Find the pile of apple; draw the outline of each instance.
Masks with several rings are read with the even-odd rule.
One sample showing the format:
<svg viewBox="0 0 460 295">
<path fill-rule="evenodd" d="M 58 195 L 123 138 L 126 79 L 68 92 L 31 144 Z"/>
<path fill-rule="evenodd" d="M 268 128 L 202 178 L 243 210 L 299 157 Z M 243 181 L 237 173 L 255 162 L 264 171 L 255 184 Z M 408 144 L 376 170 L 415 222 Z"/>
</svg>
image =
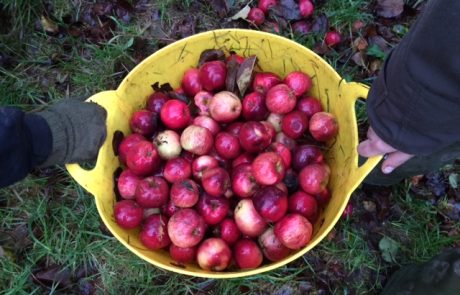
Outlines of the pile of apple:
<svg viewBox="0 0 460 295">
<path fill-rule="evenodd" d="M 321 209 L 329 202 L 330 194 L 327 188 L 330 170 L 323 156 L 323 143 L 334 138 L 339 130 L 334 115 L 324 111 L 319 100 L 308 95 L 313 82 L 305 72 L 292 71 L 283 78 L 274 73 L 266 72 L 246 71 L 234 70 L 255 61 L 255 57 L 244 58 L 232 52 L 229 56 L 212 56 L 196 67 L 185 71 L 179 88 L 174 90 L 163 87 L 148 97 L 145 108 L 135 112 L 130 119 L 132 133 L 123 139 L 117 149 L 120 162 L 124 169 L 117 179 L 117 192 L 121 198 L 114 206 L 114 218 L 119 226 L 126 229 L 139 228 L 139 239 L 146 248 L 154 250 L 166 249 L 177 263 L 196 263 L 204 270 L 222 271 L 229 268 L 249 269 L 258 267 L 265 262 L 279 261 L 308 244 L 314 231 L 313 226 Z M 246 88 L 242 95 L 241 88 Z"/>
</svg>

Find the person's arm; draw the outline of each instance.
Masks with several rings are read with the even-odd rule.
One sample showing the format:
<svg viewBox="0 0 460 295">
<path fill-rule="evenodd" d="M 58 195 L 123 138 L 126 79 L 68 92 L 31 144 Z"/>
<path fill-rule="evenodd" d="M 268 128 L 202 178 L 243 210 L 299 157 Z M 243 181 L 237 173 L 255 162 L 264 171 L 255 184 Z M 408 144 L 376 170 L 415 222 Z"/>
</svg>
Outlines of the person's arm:
<svg viewBox="0 0 460 295">
<path fill-rule="evenodd" d="M 460 44 L 460 1 L 450 0 L 442 1 L 430 1 L 427 5 L 424 12 L 399 44 L 391 53 L 378 77 L 372 86 L 368 98 L 367 110 L 370 125 L 373 129 L 378 140 L 373 143 L 366 141 L 361 144 L 359 151 L 364 156 L 370 156 L 378 154 L 390 154 L 386 161 L 400 164 L 414 155 L 427 155 L 460 141 L 460 130 L 458 126 L 460 119 L 460 53 L 458 44 Z M 381 149 L 382 142 L 393 149 Z M 384 161 L 382 168 L 386 166 Z"/>
<path fill-rule="evenodd" d="M 43 163 L 51 153 L 52 147 L 52 138 L 51 131 L 45 119 L 35 114 L 26 114 L 19 109 L 14 107 L 0 107 L 0 187 L 4 187 L 24 178 L 34 167 Z"/>
<path fill-rule="evenodd" d="M 0 188 L 10 185 L 22 179 L 34 168 L 69 163 L 82 162 L 95 159 L 106 135 L 106 111 L 95 103 L 87 103 L 71 99 L 66 99 L 40 112 L 32 113 L 26 113 L 17 108 L 9 107 L 0 107 Z"/>
</svg>

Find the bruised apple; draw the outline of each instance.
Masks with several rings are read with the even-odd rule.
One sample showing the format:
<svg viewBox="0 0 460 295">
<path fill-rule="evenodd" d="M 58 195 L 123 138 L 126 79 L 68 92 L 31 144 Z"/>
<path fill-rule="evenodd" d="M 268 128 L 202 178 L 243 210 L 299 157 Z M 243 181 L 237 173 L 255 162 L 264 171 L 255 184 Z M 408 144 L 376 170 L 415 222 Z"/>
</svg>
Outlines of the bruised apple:
<svg viewBox="0 0 460 295">
<path fill-rule="evenodd" d="M 193 209 L 188 208 L 177 211 L 169 220 L 167 226 L 167 231 L 169 236 L 171 240 L 175 245 L 183 248 L 186 247 L 192 247 L 200 243 L 204 236 L 206 229 L 206 225 L 204 219 Z"/>
<path fill-rule="evenodd" d="M 321 163 L 323 164 L 314 164 L 308 165 L 302 169 L 299 175 L 299 182 L 302 189 L 307 193 L 314 195 L 318 194 L 324 191 L 329 181 L 330 173 L 330 169 L 327 164 Z"/>
<path fill-rule="evenodd" d="M 295 213 L 284 216 L 284 217 L 274 225 L 274 234 L 280 241 L 283 245 L 290 249 L 296 250 L 301 248 L 307 245 L 311 238 L 313 230 L 312 224 L 304 217 L 302 215 Z"/>
<path fill-rule="evenodd" d="M 232 253 L 229 247 L 223 239 L 217 238 L 208 238 L 202 242 L 197 251 L 197 260 L 198 264 L 202 269 L 210 271 L 222 271 L 226 269 L 230 264 L 232 256 Z"/>
<path fill-rule="evenodd" d="M 267 225 L 266 221 L 259 214 L 256 210 L 251 199 L 241 199 L 237 205 L 234 212 L 234 218 L 237 225 L 240 231 L 245 235 L 252 237 L 256 237 L 260 235 L 266 229 Z"/>
</svg>

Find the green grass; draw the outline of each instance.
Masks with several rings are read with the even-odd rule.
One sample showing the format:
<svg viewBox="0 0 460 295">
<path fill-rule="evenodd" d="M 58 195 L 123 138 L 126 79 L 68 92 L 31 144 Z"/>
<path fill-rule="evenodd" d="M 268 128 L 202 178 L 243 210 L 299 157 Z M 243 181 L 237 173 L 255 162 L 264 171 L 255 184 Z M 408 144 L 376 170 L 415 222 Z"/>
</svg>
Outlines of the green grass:
<svg viewBox="0 0 460 295">
<path fill-rule="evenodd" d="M 372 20 L 372 15 L 366 12 L 366 8 L 370 5 L 370 1 L 364 0 L 329 0 L 325 2 L 325 5 L 320 8 L 317 13 L 324 13 L 328 17 L 330 26 L 331 26 L 339 30 L 343 29 L 350 30 L 351 26 L 355 21 L 360 20 L 365 23 Z"/>
</svg>

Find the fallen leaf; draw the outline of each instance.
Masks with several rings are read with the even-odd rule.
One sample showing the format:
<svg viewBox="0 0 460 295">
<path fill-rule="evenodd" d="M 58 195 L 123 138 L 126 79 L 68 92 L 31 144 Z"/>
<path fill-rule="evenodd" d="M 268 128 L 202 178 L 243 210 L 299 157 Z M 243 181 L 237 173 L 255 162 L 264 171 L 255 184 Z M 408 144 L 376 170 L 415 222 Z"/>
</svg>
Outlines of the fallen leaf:
<svg viewBox="0 0 460 295">
<path fill-rule="evenodd" d="M 224 50 L 212 49 L 205 49 L 200 55 L 198 64 L 199 68 L 203 63 L 210 61 L 221 60 L 221 61 L 225 60 L 225 53 L 222 51 Z"/>
<path fill-rule="evenodd" d="M 245 59 L 240 66 L 237 73 L 237 78 L 236 82 L 241 96 L 243 96 L 250 85 L 252 80 L 254 68 L 257 60 L 257 56 L 252 56 Z"/>
<path fill-rule="evenodd" d="M 444 178 L 442 173 L 438 172 L 433 172 L 426 175 L 427 180 L 426 184 L 429 189 L 436 197 L 440 197 L 445 195 L 447 191 L 447 186 Z"/>
<path fill-rule="evenodd" d="M 228 7 L 227 4 L 225 0 L 211 0 L 210 3 L 211 6 L 216 13 L 222 18 L 226 16 L 228 11 Z"/>
<path fill-rule="evenodd" d="M 314 33 L 321 34 L 325 34 L 328 29 L 328 18 L 325 16 L 327 15 L 321 14 L 323 15 L 319 15 L 314 21 L 312 27 L 312 32 Z"/>
<path fill-rule="evenodd" d="M 378 59 L 377 60 L 373 60 L 370 64 L 369 69 L 371 74 L 375 73 L 380 70 L 382 65 L 382 61 Z"/>
<path fill-rule="evenodd" d="M 379 249 L 380 249 L 383 260 L 390 263 L 395 263 L 396 261 L 396 257 L 398 253 L 399 249 L 399 244 L 395 241 L 392 239 L 388 237 L 384 237 L 380 240 L 379 245 Z"/>
<path fill-rule="evenodd" d="M 42 27 L 45 31 L 46 33 L 53 34 L 53 35 L 58 33 L 59 32 L 59 28 L 57 24 L 48 17 L 43 15 L 42 15 L 40 19 L 40 22 Z"/>
<path fill-rule="evenodd" d="M 404 0 L 378 0 L 376 11 L 378 15 L 383 17 L 386 18 L 391 18 L 399 16 L 403 11 L 404 9 Z"/>
<path fill-rule="evenodd" d="M 369 45 L 372 46 L 374 45 L 377 46 L 385 53 L 389 52 L 391 49 L 391 47 L 389 43 L 382 37 L 377 35 L 378 36 L 373 36 L 368 38 Z"/>
<path fill-rule="evenodd" d="M 363 201 L 363 206 L 366 211 L 371 212 L 371 213 L 376 211 L 376 204 L 372 201 L 368 200 L 364 200 L 366 201 Z"/>
<path fill-rule="evenodd" d="M 366 63 L 366 57 L 364 53 L 360 51 L 359 51 L 355 53 L 354 53 L 352 57 L 351 58 L 357 65 L 362 67 L 367 68 Z"/>
<path fill-rule="evenodd" d="M 358 37 L 354 40 L 353 45 L 354 50 L 361 51 L 366 50 L 368 46 L 368 43 L 366 39 L 362 37 Z"/>
<path fill-rule="evenodd" d="M 248 16 L 251 9 L 252 8 L 248 5 L 247 5 L 243 8 L 229 19 L 234 20 L 236 20 L 241 18 L 242 19 L 247 19 Z"/>
<path fill-rule="evenodd" d="M 240 65 L 237 61 L 232 59 L 226 64 L 227 69 L 226 84 L 226 89 L 231 92 L 235 94 L 239 94 L 237 92 L 237 86 L 236 82 L 238 70 Z"/>
<path fill-rule="evenodd" d="M 69 269 L 65 267 L 58 265 L 53 265 L 49 267 L 32 273 L 32 279 L 37 283 L 47 286 L 52 286 L 56 284 L 60 285 L 60 287 L 65 287 L 70 284 L 71 273 Z"/>
<path fill-rule="evenodd" d="M 300 20 L 302 17 L 300 13 L 299 5 L 294 1 L 292 0 L 281 0 L 278 4 L 271 7 L 270 12 L 288 21 Z"/>
<path fill-rule="evenodd" d="M 450 186 L 454 189 L 457 189 L 458 187 L 458 180 L 459 178 L 457 173 L 453 173 L 449 175 L 449 182 Z"/>
</svg>

